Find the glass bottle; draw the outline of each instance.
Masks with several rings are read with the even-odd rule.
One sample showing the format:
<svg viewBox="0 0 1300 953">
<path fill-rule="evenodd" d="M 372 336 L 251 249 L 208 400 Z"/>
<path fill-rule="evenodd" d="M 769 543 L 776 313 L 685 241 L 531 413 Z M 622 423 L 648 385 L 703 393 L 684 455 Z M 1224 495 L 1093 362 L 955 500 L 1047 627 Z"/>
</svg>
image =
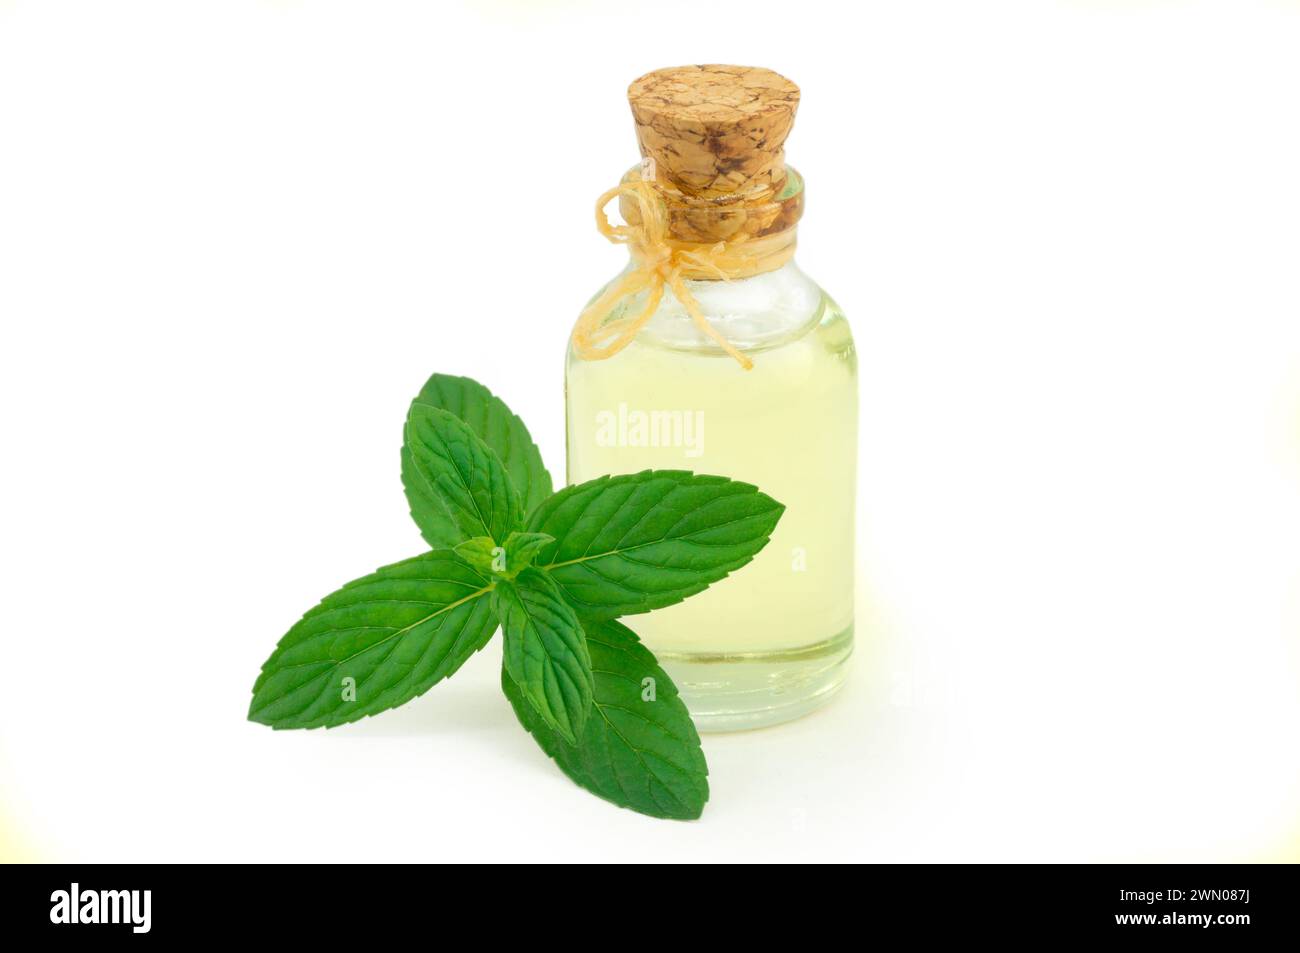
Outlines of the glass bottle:
<svg viewBox="0 0 1300 953">
<path fill-rule="evenodd" d="M 629 90 L 645 163 L 625 176 L 625 183 L 648 174 L 661 201 L 672 249 L 721 253 L 728 279 L 709 274 L 709 266 L 687 267 L 676 289 L 668 282 L 657 305 L 625 347 L 596 359 L 571 343 L 566 370 L 568 481 L 573 484 L 605 474 L 685 468 L 751 482 L 787 507 L 767 546 L 743 569 L 682 603 L 626 619 L 676 682 L 701 731 L 737 730 L 779 723 L 809 712 L 827 700 L 843 682 L 853 639 L 854 529 L 857 411 L 856 358 L 848 323 L 835 302 L 793 263 L 795 228 L 803 207 L 803 181 L 783 160 L 782 144 L 792 122 L 799 90 L 786 79 L 763 69 L 706 66 L 657 71 L 635 82 Z M 654 286 L 626 295 L 601 322 L 615 325 L 643 312 Z M 624 194 L 622 214 L 634 228 L 645 217 Z M 644 248 L 616 281 L 646 266 Z M 729 136 L 740 145 L 720 157 L 717 144 Z M 690 143 L 702 144 L 708 156 L 691 155 Z M 718 177 L 739 170 L 732 183 Z"/>
</svg>

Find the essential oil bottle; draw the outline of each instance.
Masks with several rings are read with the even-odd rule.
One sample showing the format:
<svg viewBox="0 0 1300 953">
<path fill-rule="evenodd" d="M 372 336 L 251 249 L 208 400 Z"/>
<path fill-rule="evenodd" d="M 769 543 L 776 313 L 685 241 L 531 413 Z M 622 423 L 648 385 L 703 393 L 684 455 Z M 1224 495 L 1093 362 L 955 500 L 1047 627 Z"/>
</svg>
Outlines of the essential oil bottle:
<svg viewBox="0 0 1300 953">
<path fill-rule="evenodd" d="M 598 204 L 598 223 L 606 237 L 630 247 L 629 265 L 584 309 L 571 338 L 566 371 L 568 481 L 653 469 L 689 469 L 753 483 L 787 506 L 770 542 L 745 569 L 680 604 L 627 620 L 673 677 L 701 730 L 724 731 L 765 726 L 798 717 L 823 704 L 842 685 L 854 637 L 854 511 L 857 423 L 856 355 L 848 323 L 834 301 L 793 262 L 797 228 L 804 206 L 804 180 L 784 162 L 784 143 L 793 123 L 800 90 L 772 70 L 707 64 L 659 70 L 637 79 L 628 90 L 642 159 Z M 602 209 L 617 197 L 625 226 L 609 226 Z"/>
</svg>

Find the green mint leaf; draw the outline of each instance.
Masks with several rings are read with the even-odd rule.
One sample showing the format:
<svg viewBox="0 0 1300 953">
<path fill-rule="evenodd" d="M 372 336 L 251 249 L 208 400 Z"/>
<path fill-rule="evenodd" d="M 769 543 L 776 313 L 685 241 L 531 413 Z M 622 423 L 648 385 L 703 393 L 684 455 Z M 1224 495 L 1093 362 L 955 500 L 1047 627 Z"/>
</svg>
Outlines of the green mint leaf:
<svg viewBox="0 0 1300 953">
<path fill-rule="evenodd" d="M 454 551 L 473 566 L 483 572 L 511 580 L 531 564 L 538 551 L 554 539 L 548 534 L 511 532 L 503 544 L 497 544 L 491 537 L 481 536 L 470 539 L 456 545 Z"/>
<path fill-rule="evenodd" d="M 402 478 L 412 515 L 426 541 L 435 548 L 453 547 L 469 538 L 483 536 L 501 541 L 520 524 L 522 511 L 518 495 L 498 456 L 486 446 L 464 422 L 447 411 L 413 402 L 407 419 L 402 457 Z"/>
<path fill-rule="evenodd" d="M 520 532 L 512 532 L 505 542 L 504 548 L 506 553 L 509 576 L 514 575 L 531 565 L 542 548 L 555 539 L 549 535 L 544 533 Z"/>
<path fill-rule="evenodd" d="M 491 580 L 448 551 L 435 551 L 386 567 L 350 583 L 326 597 L 289 630 L 265 664 L 255 686 L 248 718 L 278 728 L 334 727 L 403 704 L 451 674 L 488 642 L 498 625 L 488 596 Z"/>
<path fill-rule="evenodd" d="M 455 553 L 481 572 L 488 574 L 502 574 L 506 568 L 506 548 L 487 536 L 478 536 L 457 544 L 454 548 Z"/>
<path fill-rule="evenodd" d="M 591 705 L 593 686 L 591 663 L 581 625 L 573 611 L 564 600 L 557 585 L 544 573 L 534 568 L 523 570 L 513 581 L 500 581 L 493 595 L 493 604 L 504 633 L 504 668 L 539 718 L 571 743 L 581 737 Z"/>
<path fill-rule="evenodd" d="M 654 817 L 681 819 L 699 818 L 708 797 L 707 766 L 696 729 L 672 682 L 632 631 L 617 621 L 587 623 L 585 630 L 595 678 L 593 713 L 578 745 L 568 744 L 540 718 L 505 671 L 502 675 L 502 687 L 520 722 L 544 750 L 575 783 L 614 803 Z"/>
<path fill-rule="evenodd" d="M 603 477 L 558 491 L 531 514 L 527 529 L 556 537 L 535 557 L 534 564 L 547 570 L 564 591 L 565 598 L 583 620 L 600 620 L 649 611 L 681 601 L 744 565 L 765 545 L 785 507 L 747 483 L 684 471 L 644 471 L 638 474 Z"/>
<path fill-rule="evenodd" d="M 462 420 L 500 458 L 520 496 L 524 512 L 528 512 L 552 493 L 552 480 L 542 461 L 540 452 L 520 418 L 511 412 L 507 405 L 484 386 L 469 378 L 435 374 L 426 383 L 414 401 L 447 411 Z"/>
</svg>

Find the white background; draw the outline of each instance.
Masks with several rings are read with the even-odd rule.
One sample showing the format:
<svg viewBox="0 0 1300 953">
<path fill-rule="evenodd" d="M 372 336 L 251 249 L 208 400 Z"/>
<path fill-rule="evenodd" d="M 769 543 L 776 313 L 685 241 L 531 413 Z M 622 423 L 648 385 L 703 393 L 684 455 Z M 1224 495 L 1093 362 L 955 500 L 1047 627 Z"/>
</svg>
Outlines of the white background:
<svg viewBox="0 0 1300 953">
<path fill-rule="evenodd" d="M 74 860 L 475 859 L 1242 860 L 1300 858 L 1300 123 L 1300 3 L 1279 1 L 1169 2 L 620 3 L 34 2 L 0 0 L 0 390 L 3 424 L 0 782 L 9 835 L 31 857 Z M 644 70 L 690 62 L 735 62 L 775 67 L 804 89 L 788 155 L 809 181 L 799 260 L 850 313 L 862 376 L 859 643 L 851 684 L 833 707 L 785 728 L 705 739 L 714 795 L 700 823 L 657 822 L 607 805 L 571 786 L 521 732 L 497 688 L 497 646 L 408 707 L 340 730 L 277 733 L 243 720 L 254 675 L 282 632 L 336 584 L 422 549 L 399 487 L 397 450 L 406 403 L 433 370 L 479 377 L 525 417 L 555 474 L 563 478 L 562 354 L 572 318 L 622 258 L 593 231 L 591 203 L 637 156 L 623 89 Z"/>
</svg>

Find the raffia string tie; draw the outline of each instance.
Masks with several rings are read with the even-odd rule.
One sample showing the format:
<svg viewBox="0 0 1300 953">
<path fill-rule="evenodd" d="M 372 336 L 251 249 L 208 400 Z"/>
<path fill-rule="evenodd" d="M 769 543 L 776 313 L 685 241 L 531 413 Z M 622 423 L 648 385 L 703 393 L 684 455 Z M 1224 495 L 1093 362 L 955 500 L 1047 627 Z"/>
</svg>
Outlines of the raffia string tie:
<svg viewBox="0 0 1300 953">
<path fill-rule="evenodd" d="M 668 286 L 697 327 L 747 370 L 752 369 L 753 361 L 736 348 L 710 323 L 686 285 L 686 280 L 702 278 L 728 280 L 745 277 L 778 268 L 794 255 L 794 230 L 756 239 L 741 235 L 712 244 L 685 243 L 670 238 L 666 205 L 652 182 L 633 178 L 603 193 L 596 203 L 596 227 L 610 242 L 628 245 L 636 266 L 610 285 L 581 312 L 571 337 L 576 355 L 583 360 L 610 359 L 626 347 L 654 315 Z M 635 200 L 640 220 L 634 224 L 612 225 L 604 210 L 612 200 L 625 196 Z M 638 314 L 607 320 L 616 307 L 626 298 L 647 291 L 644 304 Z"/>
</svg>

